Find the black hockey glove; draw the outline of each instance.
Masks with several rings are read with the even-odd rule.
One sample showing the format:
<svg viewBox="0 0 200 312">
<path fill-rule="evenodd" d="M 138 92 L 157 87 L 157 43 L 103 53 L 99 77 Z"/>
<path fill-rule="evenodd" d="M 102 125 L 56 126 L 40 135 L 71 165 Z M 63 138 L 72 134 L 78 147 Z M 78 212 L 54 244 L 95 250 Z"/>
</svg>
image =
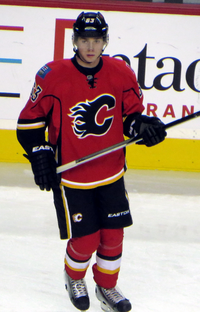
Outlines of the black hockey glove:
<svg viewBox="0 0 200 312">
<path fill-rule="evenodd" d="M 149 147 L 153 146 L 161 142 L 165 139 L 165 137 L 167 134 L 164 128 L 164 124 L 159 118 L 155 117 L 149 117 L 144 115 L 136 114 L 134 120 L 133 118 L 131 123 L 130 124 L 130 119 L 128 115 L 127 119 L 129 118 L 126 123 L 126 129 L 129 122 L 129 129 L 128 134 L 130 134 L 126 136 L 132 137 L 136 137 L 138 135 L 143 139 L 135 144 L 143 144 Z"/>
<path fill-rule="evenodd" d="M 56 171 L 56 162 L 54 156 L 54 152 L 52 147 L 46 144 L 38 146 L 32 148 L 32 153 L 29 155 L 24 155 L 31 163 L 32 169 L 34 176 L 35 182 L 40 188 L 42 190 L 50 191 L 52 187 L 53 188 L 58 187 L 59 183 L 58 181 L 58 177 Z"/>
</svg>

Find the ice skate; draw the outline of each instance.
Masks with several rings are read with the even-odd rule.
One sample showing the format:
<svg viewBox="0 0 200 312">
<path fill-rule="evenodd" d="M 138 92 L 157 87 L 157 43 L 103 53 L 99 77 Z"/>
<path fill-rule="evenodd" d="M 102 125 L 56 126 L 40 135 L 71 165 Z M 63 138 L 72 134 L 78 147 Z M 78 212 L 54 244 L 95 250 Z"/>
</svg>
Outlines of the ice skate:
<svg viewBox="0 0 200 312">
<path fill-rule="evenodd" d="M 124 297 L 122 293 L 118 292 L 120 291 L 115 288 L 112 288 L 108 289 L 101 287 L 97 285 L 95 291 L 96 291 L 96 295 L 98 299 L 101 303 L 101 307 L 103 311 L 110 312 L 127 312 L 131 310 L 131 304 L 129 300 Z"/>
<path fill-rule="evenodd" d="M 86 285 L 84 279 L 76 280 L 72 279 L 66 272 L 64 269 L 65 285 L 65 286 L 69 294 L 70 299 L 74 306 L 78 309 L 82 311 L 88 310 L 90 305 L 89 298 Z"/>
</svg>

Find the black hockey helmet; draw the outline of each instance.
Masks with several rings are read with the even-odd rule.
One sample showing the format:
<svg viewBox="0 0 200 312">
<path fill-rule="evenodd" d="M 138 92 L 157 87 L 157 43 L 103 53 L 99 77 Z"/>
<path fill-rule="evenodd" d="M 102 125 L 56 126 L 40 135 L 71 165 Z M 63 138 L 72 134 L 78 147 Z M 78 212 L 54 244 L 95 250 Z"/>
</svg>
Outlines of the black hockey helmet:
<svg viewBox="0 0 200 312">
<path fill-rule="evenodd" d="M 82 12 L 78 16 L 76 21 L 73 26 L 73 30 L 75 38 L 79 36 L 84 37 L 103 37 L 103 40 L 107 42 L 108 25 L 105 21 L 104 17 L 103 16 L 100 12 L 95 13 L 91 12 Z"/>
</svg>

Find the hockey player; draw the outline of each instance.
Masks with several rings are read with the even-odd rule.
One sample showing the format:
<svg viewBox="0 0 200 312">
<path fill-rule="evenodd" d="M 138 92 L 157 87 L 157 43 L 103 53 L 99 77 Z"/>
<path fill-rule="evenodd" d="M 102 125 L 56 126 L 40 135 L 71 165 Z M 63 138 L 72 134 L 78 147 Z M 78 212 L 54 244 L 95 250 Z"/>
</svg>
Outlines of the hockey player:
<svg viewBox="0 0 200 312">
<path fill-rule="evenodd" d="M 82 12 L 78 17 L 73 27 L 73 43 L 75 55 L 72 59 L 65 59 L 48 63 L 38 71 L 30 97 L 19 117 L 17 128 L 18 139 L 25 150 L 31 164 L 36 184 L 43 190 L 53 190 L 54 199 L 61 239 L 68 239 L 65 260 L 65 273 L 66 285 L 71 301 L 77 309 L 84 311 L 89 308 L 90 302 L 88 293 L 84 278 L 93 253 L 96 252 L 96 263 L 92 266 L 97 298 L 101 301 L 103 310 L 108 311 L 126 312 L 131 310 L 131 304 L 116 287 L 122 255 L 123 229 L 132 224 L 132 220 L 123 177 L 126 168 L 125 161 L 125 153 L 122 149 L 69 170 L 62 173 L 59 180 L 56 171 L 56 167 L 77 159 L 122 141 L 124 134 L 130 138 L 140 134 L 146 146 L 152 146 L 164 140 L 166 133 L 163 128 L 163 124 L 158 118 L 141 115 L 144 109 L 142 102 L 143 96 L 136 80 L 135 73 L 124 61 L 101 55 L 108 43 L 108 27 L 101 13 Z M 44 133 L 48 128 L 48 139 Z"/>
</svg>

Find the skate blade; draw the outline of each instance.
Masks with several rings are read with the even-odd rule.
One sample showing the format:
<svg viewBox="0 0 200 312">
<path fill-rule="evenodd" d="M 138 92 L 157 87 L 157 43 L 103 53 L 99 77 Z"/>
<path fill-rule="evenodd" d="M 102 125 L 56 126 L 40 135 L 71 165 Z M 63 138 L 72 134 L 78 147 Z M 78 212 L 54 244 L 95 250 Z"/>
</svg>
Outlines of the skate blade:
<svg viewBox="0 0 200 312">
<path fill-rule="evenodd" d="M 101 302 L 101 309 L 106 312 L 114 312 L 114 311 L 109 305 L 104 302 Z"/>
</svg>

